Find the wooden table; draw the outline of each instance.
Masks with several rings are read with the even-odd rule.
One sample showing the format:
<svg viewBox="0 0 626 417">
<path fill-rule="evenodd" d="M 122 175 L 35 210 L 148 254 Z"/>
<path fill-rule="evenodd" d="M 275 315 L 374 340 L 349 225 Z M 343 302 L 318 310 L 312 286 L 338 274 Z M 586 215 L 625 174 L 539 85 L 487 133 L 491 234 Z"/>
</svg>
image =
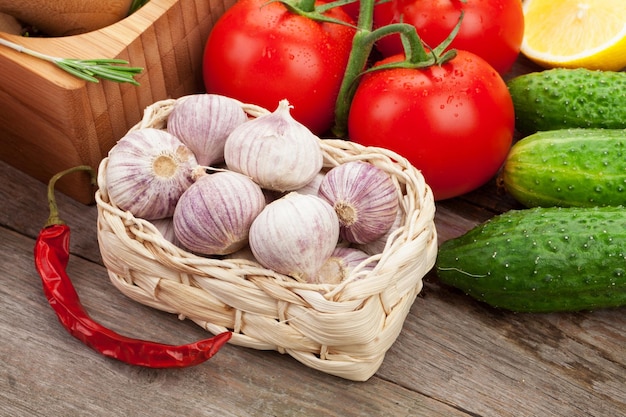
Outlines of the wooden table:
<svg viewBox="0 0 626 417">
<path fill-rule="evenodd" d="M 366 382 L 352 382 L 311 370 L 286 355 L 227 345 L 215 357 L 200 366 L 176 370 L 153 370 L 135 367 L 102 357 L 73 338 L 62 328 L 44 296 L 33 262 L 33 244 L 48 214 L 45 185 L 0 162 L 0 336 L 0 416 L 221 416 L 525 416 L 586 416 L 609 417 L 626 415 L 626 309 L 564 314 L 517 314 L 493 309 L 438 283 L 432 271 L 425 279 L 425 288 L 411 309 L 402 332 L 376 375 Z M 59 194 L 59 208 L 72 230 L 71 257 L 68 270 L 85 306 L 95 319 L 122 333 L 168 343 L 184 343 L 208 336 L 199 326 L 133 302 L 114 289 L 101 262 L 96 235 L 96 209 Z M 459 235 L 478 223 L 518 205 L 492 183 L 465 196 L 437 204 L 436 221 L 440 242 Z M 522 59 L 509 76 L 535 69 Z"/>
</svg>

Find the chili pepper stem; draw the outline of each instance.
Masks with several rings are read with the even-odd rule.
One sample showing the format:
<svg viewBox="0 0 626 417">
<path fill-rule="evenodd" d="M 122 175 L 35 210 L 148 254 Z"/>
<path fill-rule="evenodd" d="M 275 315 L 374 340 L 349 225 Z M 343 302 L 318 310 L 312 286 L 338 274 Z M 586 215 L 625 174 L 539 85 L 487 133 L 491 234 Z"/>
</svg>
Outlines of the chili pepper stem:
<svg viewBox="0 0 626 417">
<path fill-rule="evenodd" d="M 96 184 L 96 175 L 95 170 L 90 166 L 84 165 L 80 165 L 75 167 L 67 169 L 56 174 L 50 179 L 48 184 L 47 195 L 49 207 L 49 216 L 44 227 L 48 227 L 54 225 L 61 225 L 66 223 L 60 218 L 58 207 L 54 193 L 56 182 L 64 176 L 79 171 L 86 171 L 90 173 L 92 186 Z"/>
</svg>

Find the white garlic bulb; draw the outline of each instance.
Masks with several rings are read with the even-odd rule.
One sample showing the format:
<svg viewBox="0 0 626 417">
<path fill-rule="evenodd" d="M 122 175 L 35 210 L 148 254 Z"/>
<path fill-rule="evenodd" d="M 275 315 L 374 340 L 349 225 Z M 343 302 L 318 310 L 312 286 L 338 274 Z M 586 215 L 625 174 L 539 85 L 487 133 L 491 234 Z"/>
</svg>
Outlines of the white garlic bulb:
<svg viewBox="0 0 626 417">
<path fill-rule="evenodd" d="M 309 277 L 313 277 L 331 255 L 337 243 L 339 236 L 339 224 L 336 214 L 331 206 L 323 200 L 316 196 L 300 194 L 292 192 L 266 206 L 253 222 L 250 231 L 249 242 L 252 252 L 259 263 L 265 267 L 286 275 L 290 275 L 300 281 L 306 281 Z"/>
<path fill-rule="evenodd" d="M 290 106 L 287 100 L 281 100 L 277 109 L 272 113 L 261 116 L 237 127 L 229 136 L 226 142 L 224 152 L 225 162 L 229 169 L 242 173 L 250 177 L 263 188 L 282 192 L 297 190 L 310 182 L 321 169 L 323 162 L 323 156 L 318 137 L 307 128 L 292 117 L 290 113 Z"/>
<path fill-rule="evenodd" d="M 107 192 L 111 201 L 123 210 L 130 211 L 133 215 L 150 220 L 172 216 L 177 202 L 181 195 L 193 182 L 193 171 L 198 165 L 192 151 L 178 139 L 166 131 L 152 128 L 146 128 L 129 132 L 109 151 L 106 171 L 107 185 Z"/>
<path fill-rule="evenodd" d="M 350 247 L 337 247 L 315 276 L 310 278 L 309 282 L 314 283 L 337 284 L 341 282 L 348 277 L 353 270 L 363 262 L 370 258 L 370 255 L 358 249 Z M 370 262 L 364 266 L 363 271 L 372 271 L 376 262 Z"/>
<path fill-rule="evenodd" d="M 313 195 L 318 196 L 319 192 L 319 188 L 322 181 L 326 173 L 321 171 L 308 183 L 302 187 L 296 190 L 299 194 L 309 194 Z"/>
<path fill-rule="evenodd" d="M 341 225 L 341 237 L 349 242 L 361 244 L 373 241 L 385 234 L 395 221 L 398 209 L 397 189 L 390 176 L 383 170 L 369 163 L 360 161 L 354 161 L 345 163 L 331 169 L 325 176 L 320 186 L 319 195 L 333 206 L 339 218 Z"/>
<path fill-rule="evenodd" d="M 196 253 L 208 255 L 225 255 L 236 251 L 247 245 L 249 230 L 252 222 L 265 206 L 265 198 L 260 187 L 246 176 L 230 171 L 221 171 L 214 173 L 200 176 L 196 182 L 181 196 L 173 216 L 174 230 L 176 237 L 185 248 Z"/>
<path fill-rule="evenodd" d="M 238 101 L 225 96 L 214 94 L 193 94 L 176 101 L 167 121 L 167 130 L 188 146 L 194 153 L 199 164 L 205 166 L 209 166 L 223 161 L 224 146 L 227 138 L 234 128 L 247 121 L 248 117 Z"/>
</svg>

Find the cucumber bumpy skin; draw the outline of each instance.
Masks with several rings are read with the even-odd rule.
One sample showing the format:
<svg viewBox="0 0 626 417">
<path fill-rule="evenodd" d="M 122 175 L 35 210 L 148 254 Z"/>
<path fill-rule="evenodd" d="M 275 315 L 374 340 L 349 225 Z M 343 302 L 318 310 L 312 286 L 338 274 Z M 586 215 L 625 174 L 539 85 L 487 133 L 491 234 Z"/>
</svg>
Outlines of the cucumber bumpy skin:
<svg viewBox="0 0 626 417">
<path fill-rule="evenodd" d="M 626 72 L 597 71 L 581 68 L 572 69 L 557 68 L 553 69 L 521 75 L 510 80 L 507 84 L 513 101 L 516 118 L 516 129 L 525 135 L 540 131 L 574 128 L 598 128 L 619 129 L 626 128 Z"/>
<path fill-rule="evenodd" d="M 504 188 L 518 201 L 528 207 L 542 206 L 587 207 L 613 205 L 626 205 L 626 129 L 567 129 L 535 133 L 526 137 L 514 144 L 510 151 L 500 176 Z"/>
<path fill-rule="evenodd" d="M 554 312 L 592 310 L 626 306 L 626 207 L 568 208 L 552 207 L 512 210 L 500 215 L 474 228 L 462 236 L 446 241 L 441 245 L 436 265 L 437 274 L 442 282 L 462 290 L 469 295 L 492 306 L 518 312 Z"/>
</svg>

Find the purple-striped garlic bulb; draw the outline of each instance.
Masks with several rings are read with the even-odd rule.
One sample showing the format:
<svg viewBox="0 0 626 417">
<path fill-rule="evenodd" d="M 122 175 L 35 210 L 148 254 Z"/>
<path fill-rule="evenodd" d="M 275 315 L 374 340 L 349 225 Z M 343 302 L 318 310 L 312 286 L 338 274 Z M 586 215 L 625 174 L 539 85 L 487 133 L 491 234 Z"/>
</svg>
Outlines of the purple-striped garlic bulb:
<svg viewBox="0 0 626 417">
<path fill-rule="evenodd" d="M 265 198 L 260 187 L 249 178 L 241 174 L 230 171 L 220 171 L 200 176 L 195 183 L 190 186 L 180 199 L 173 216 L 174 230 L 176 237 L 184 247 L 193 252 L 206 255 L 223 255 L 235 252 L 247 244 L 250 227 L 253 221 L 265 206 Z"/>
<path fill-rule="evenodd" d="M 167 121 L 167 130 L 188 146 L 194 153 L 199 164 L 204 166 L 208 166 L 223 162 L 224 158 L 224 145 L 229 134 L 238 126 L 247 121 L 248 117 L 238 101 L 225 96 L 214 94 L 195 94 L 178 99 L 174 105 Z"/>
<path fill-rule="evenodd" d="M 361 161 L 352 161 L 337 166 L 328 171 L 320 185 L 319 196 L 331 204 L 337 213 L 341 225 L 340 234 L 342 238 L 350 242 L 360 244 L 371 242 L 385 234 L 395 221 L 399 205 L 396 187 L 388 173 L 369 163 Z"/>
<path fill-rule="evenodd" d="M 371 256 L 359 249 L 348 247 L 336 247 L 332 254 L 327 260 L 315 276 L 310 278 L 309 282 L 314 283 L 337 284 L 346 279 L 355 268 L 365 261 Z M 370 262 L 364 266 L 362 270 L 367 271 L 373 270 L 376 262 Z"/>
<path fill-rule="evenodd" d="M 293 192 L 267 205 L 254 221 L 250 230 L 249 243 L 253 254 L 260 264 L 267 268 L 283 274 L 291 276 L 300 281 L 306 281 L 315 275 L 330 256 L 337 244 L 339 236 L 339 223 L 335 212 L 329 204 L 317 196 L 300 194 Z"/>
<path fill-rule="evenodd" d="M 224 152 L 225 162 L 229 169 L 249 176 L 263 188 L 282 192 L 296 190 L 304 186 L 312 180 L 322 168 L 323 156 L 318 137 L 306 127 L 294 119 L 290 113 L 290 106 L 287 100 L 281 100 L 276 110 L 272 113 L 263 115 L 239 126 L 230 134 L 226 142 Z"/>
<path fill-rule="evenodd" d="M 367 243 L 355 245 L 357 246 L 355 247 L 370 255 L 374 255 L 379 254 L 383 252 L 386 246 L 390 236 L 399 228 L 403 225 L 404 215 L 402 210 L 398 210 L 395 221 L 387 232 L 378 238 L 373 241 Z"/>
<path fill-rule="evenodd" d="M 166 217 L 168 218 L 156 219 L 150 221 L 161 234 L 164 239 L 169 242 L 176 246 L 181 247 L 182 246 L 178 240 L 175 235 L 173 224 L 173 217 Z"/>
<path fill-rule="evenodd" d="M 193 182 L 193 173 L 198 164 L 192 151 L 178 139 L 166 131 L 152 128 L 130 131 L 109 150 L 106 171 L 106 187 L 110 200 L 120 209 L 131 212 L 135 216 L 150 220 L 158 219 L 172 216 L 178 200 L 183 193 Z"/>
</svg>

